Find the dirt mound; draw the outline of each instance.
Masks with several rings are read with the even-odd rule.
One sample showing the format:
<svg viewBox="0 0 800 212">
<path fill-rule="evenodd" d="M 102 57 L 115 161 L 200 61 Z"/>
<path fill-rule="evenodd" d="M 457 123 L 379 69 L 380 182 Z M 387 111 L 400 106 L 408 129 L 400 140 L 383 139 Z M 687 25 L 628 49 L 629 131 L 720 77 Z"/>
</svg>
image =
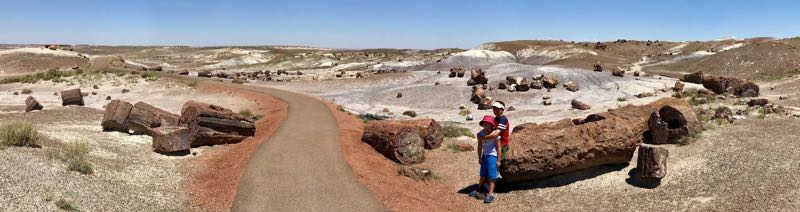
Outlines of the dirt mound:
<svg viewBox="0 0 800 212">
<path fill-rule="evenodd" d="M 797 69 L 800 62 L 800 38 L 792 38 L 794 39 L 774 40 L 758 40 L 754 43 L 748 43 L 741 47 L 718 52 L 712 55 L 682 60 L 673 63 L 669 63 L 645 67 L 645 71 L 676 76 L 685 73 L 690 73 L 701 71 L 707 74 L 718 76 L 765 80 L 778 79 L 800 73 Z M 721 49 L 718 47 L 707 47 L 711 49 Z"/>
</svg>

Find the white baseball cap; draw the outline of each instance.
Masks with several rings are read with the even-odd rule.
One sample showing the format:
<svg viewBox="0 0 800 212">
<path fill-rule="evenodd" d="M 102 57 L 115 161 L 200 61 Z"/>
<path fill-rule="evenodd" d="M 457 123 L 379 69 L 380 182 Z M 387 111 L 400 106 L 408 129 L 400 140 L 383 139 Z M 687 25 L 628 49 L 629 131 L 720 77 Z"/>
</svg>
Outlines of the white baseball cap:
<svg viewBox="0 0 800 212">
<path fill-rule="evenodd" d="M 494 103 L 493 101 L 492 107 L 501 109 L 505 109 L 504 105 L 500 102 L 495 101 Z"/>
</svg>

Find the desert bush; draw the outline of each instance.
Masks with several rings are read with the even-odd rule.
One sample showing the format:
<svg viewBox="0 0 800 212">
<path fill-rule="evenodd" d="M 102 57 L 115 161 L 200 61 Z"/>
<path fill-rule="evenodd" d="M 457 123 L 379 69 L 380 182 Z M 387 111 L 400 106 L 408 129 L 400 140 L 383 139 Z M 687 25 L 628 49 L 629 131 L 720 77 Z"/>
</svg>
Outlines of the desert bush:
<svg viewBox="0 0 800 212">
<path fill-rule="evenodd" d="M 243 84 L 246 82 L 243 80 L 239 79 L 235 79 L 231 81 L 232 83 L 237 84 Z"/>
<path fill-rule="evenodd" d="M 455 124 L 449 123 L 451 124 L 445 124 L 443 127 L 443 133 L 445 137 L 454 137 L 467 136 L 473 138 L 475 137 L 469 129 L 457 126 Z"/>
<path fill-rule="evenodd" d="M 55 202 L 55 205 L 59 208 L 63 210 L 70 211 L 78 211 L 77 207 L 75 205 L 74 201 L 68 198 L 60 198 L 59 200 Z"/>
<path fill-rule="evenodd" d="M 462 116 L 466 116 L 471 114 L 471 111 L 467 109 L 466 109 L 459 111 L 459 115 Z"/>
<path fill-rule="evenodd" d="M 253 116 L 253 113 L 248 109 L 242 109 L 239 111 L 239 115 L 246 116 L 244 117 L 249 117 Z"/>
<path fill-rule="evenodd" d="M 617 101 L 622 102 L 627 101 L 627 98 L 623 97 L 619 97 L 618 99 L 617 97 Z"/>
<path fill-rule="evenodd" d="M 401 164 L 398 164 L 396 168 L 398 176 L 404 175 L 406 171 L 406 166 Z"/>
<path fill-rule="evenodd" d="M 83 174 L 93 174 L 93 168 L 87 159 L 87 155 L 91 152 L 91 148 L 87 142 L 83 141 L 78 141 L 69 144 L 59 150 L 48 152 L 48 156 L 52 159 L 57 159 L 68 163 L 68 170 L 72 171 L 76 171 Z"/>
<path fill-rule="evenodd" d="M 27 94 L 25 95 L 30 94 L 34 92 L 30 89 L 24 89 L 20 92 L 23 94 Z"/>
<path fill-rule="evenodd" d="M 158 79 L 160 77 L 154 73 L 150 72 L 142 72 L 139 76 L 147 81 L 154 81 Z"/>
<path fill-rule="evenodd" d="M 6 122 L 0 125 L 0 146 L 27 146 L 32 147 L 37 145 L 38 140 L 39 136 L 37 131 L 32 123 L 26 121 L 12 120 L 13 121 Z"/>
<path fill-rule="evenodd" d="M 197 80 L 191 80 L 187 82 L 186 81 L 186 85 L 193 88 L 197 88 L 196 87 L 198 83 Z"/>
</svg>

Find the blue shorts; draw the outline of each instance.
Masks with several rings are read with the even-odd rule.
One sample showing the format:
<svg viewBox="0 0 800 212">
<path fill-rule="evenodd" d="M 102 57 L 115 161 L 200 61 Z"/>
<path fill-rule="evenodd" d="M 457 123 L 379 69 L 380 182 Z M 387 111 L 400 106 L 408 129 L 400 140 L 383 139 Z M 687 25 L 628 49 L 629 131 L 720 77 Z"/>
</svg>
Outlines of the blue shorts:
<svg viewBox="0 0 800 212">
<path fill-rule="evenodd" d="M 482 156 L 482 164 L 480 168 L 480 177 L 486 177 L 490 179 L 491 180 L 495 180 L 500 177 L 499 176 L 497 164 L 497 157 L 492 155 L 484 155 L 486 156 Z"/>
</svg>

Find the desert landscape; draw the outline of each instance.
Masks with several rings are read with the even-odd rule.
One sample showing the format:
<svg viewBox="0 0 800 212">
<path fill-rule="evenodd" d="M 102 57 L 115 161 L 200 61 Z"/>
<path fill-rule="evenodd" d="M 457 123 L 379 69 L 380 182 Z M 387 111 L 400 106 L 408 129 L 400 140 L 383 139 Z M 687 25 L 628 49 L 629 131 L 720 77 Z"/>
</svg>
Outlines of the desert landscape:
<svg viewBox="0 0 800 212">
<path fill-rule="evenodd" d="M 186 47 L 176 46 L 12 45 L 0 47 L 0 103 L 0 158 L 0 211 L 84 210 L 89 211 L 241 211 L 266 210 L 447 211 L 638 211 L 792 211 L 800 209 L 797 167 L 800 160 L 794 130 L 800 126 L 797 38 L 754 38 L 683 42 L 620 40 L 604 42 L 529 40 L 484 43 L 472 49 L 376 49 L 344 50 L 295 46 Z M 510 155 L 499 168 L 504 177 L 498 188 L 496 204 L 483 204 L 466 194 L 476 188 L 477 168 L 475 158 L 480 117 L 492 114 L 491 103 L 500 100 L 506 104 L 505 114 L 511 123 Z M 335 204 L 356 199 L 358 204 Z"/>
</svg>

